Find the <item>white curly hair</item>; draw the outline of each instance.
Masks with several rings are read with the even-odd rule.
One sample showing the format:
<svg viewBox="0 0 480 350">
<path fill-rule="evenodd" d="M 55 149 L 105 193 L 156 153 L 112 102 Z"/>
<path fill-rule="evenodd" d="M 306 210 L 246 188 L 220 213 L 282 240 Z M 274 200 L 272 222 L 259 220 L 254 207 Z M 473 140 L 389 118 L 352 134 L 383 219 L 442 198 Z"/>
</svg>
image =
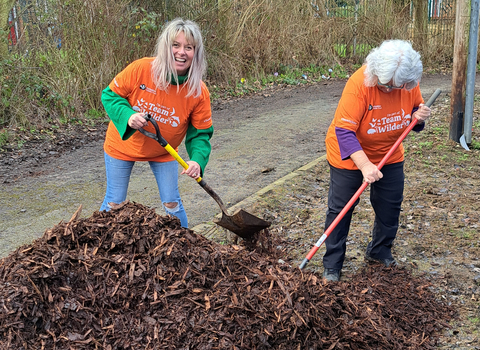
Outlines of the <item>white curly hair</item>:
<svg viewBox="0 0 480 350">
<path fill-rule="evenodd" d="M 417 86 L 421 79 L 423 69 L 420 54 L 413 49 L 410 41 L 398 40 L 386 40 L 379 47 L 372 49 L 366 58 L 365 62 L 366 68 L 364 73 L 365 77 L 364 83 L 368 87 L 376 86 L 378 82 L 385 84 L 392 81 L 394 86 L 401 86 L 405 84 L 405 89 L 410 90 Z"/>
</svg>

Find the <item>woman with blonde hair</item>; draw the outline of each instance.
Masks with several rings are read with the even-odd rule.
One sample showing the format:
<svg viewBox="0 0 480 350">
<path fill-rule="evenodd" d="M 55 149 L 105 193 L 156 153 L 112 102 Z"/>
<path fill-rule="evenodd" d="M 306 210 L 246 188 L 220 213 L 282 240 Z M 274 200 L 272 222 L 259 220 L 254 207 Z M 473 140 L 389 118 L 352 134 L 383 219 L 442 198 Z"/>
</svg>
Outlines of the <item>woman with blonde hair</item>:
<svg viewBox="0 0 480 350">
<path fill-rule="evenodd" d="M 147 131 L 155 133 L 153 126 L 147 123 L 145 117 L 148 113 L 158 124 L 161 134 L 175 150 L 185 138 L 185 145 L 190 159 L 187 163 L 189 168 L 180 172 L 195 179 L 202 176 L 210 156 L 211 150 L 210 140 L 213 134 L 210 99 L 209 92 L 202 79 L 206 71 L 206 63 L 202 36 L 199 28 L 195 22 L 178 18 L 167 24 L 157 40 L 155 56 L 142 58 L 133 62 L 117 75 L 102 93 L 102 102 L 107 113 L 111 120 L 107 130 L 104 146 L 104 152 L 107 182 L 106 194 L 100 210 L 110 210 L 110 203 L 121 203 L 126 199 L 128 186 L 133 165 L 138 161 L 147 161 L 155 176 L 162 204 L 166 212 L 179 218 L 183 227 L 188 227 L 187 216 L 180 197 L 178 186 L 178 163 L 158 142 L 136 131 L 142 127 Z"/>
</svg>

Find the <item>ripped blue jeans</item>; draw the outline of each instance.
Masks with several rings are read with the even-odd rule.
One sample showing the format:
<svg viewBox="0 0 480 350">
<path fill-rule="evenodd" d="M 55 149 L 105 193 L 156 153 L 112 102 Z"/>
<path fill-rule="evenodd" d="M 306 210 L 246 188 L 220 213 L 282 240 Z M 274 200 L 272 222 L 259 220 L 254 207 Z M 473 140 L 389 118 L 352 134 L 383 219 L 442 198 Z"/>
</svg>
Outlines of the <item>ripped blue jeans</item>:
<svg viewBox="0 0 480 350">
<path fill-rule="evenodd" d="M 188 223 L 187 216 L 180 197 L 178 186 L 178 164 L 176 161 L 164 162 L 154 162 L 150 161 L 149 165 L 156 179 L 157 184 L 162 205 L 167 214 L 172 215 L 180 219 L 182 227 L 188 228 Z M 107 203 L 120 203 L 126 200 L 128 187 L 132 170 L 135 163 L 134 161 L 127 161 L 115 159 L 104 152 L 105 164 L 106 169 L 107 187 L 105 197 L 100 209 L 100 211 L 107 210 L 111 210 Z M 175 207 L 167 207 L 164 203 L 169 203 L 176 204 Z"/>
</svg>

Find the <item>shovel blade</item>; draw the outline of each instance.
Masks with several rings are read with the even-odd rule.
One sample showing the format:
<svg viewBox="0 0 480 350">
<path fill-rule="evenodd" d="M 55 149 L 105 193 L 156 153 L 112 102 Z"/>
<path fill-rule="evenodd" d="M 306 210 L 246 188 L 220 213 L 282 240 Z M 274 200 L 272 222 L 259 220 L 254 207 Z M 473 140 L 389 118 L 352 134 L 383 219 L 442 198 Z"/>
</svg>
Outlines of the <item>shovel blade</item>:
<svg viewBox="0 0 480 350">
<path fill-rule="evenodd" d="M 232 214 L 233 215 L 229 215 L 222 211 L 222 217 L 219 219 L 215 219 L 214 222 L 218 225 L 223 227 L 229 230 L 239 236 L 245 239 L 251 238 L 257 232 L 269 227 L 272 224 L 249 213 L 242 209 L 239 209 Z"/>
</svg>

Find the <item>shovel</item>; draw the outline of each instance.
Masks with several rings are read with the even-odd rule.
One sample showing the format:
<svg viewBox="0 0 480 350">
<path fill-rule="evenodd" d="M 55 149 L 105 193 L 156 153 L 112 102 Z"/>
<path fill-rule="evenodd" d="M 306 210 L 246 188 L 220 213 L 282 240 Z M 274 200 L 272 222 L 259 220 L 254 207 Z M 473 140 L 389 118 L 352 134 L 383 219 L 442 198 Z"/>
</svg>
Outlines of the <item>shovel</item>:
<svg viewBox="0 0 480 350">
<path fill-rule="evenodd" d="M 229 215 L 225 206 L 220 198 L 206 182 L 199 176 L 196 180 L 201 187 L 216 201 L 222 211 L 222 215 L 220 219 L 213 219 L 216 224 L 225 228 L 245 239 L 251 239 L 255 233 L 260 231 L 270 226 L 270 222 L 261 219 L 241 209 L 236 210 L 233 215 Z M 145 119 L 153 125 L 156 131 L 156 135 L 141 128 L 137 130 L 143 134 L 159 142 L 161 146 L 165 148 L 170 155 L 173 156 L 184 169 L 188 169 L 188 165 L 168 143 L 161 134 L 157 123 L 148 113 Z"/>
<path fill-rule="evenodd" d="M 368 185 L 366 181 L 361 186 L 345 206 L 326 230 L 310 251 L 302 262 L 299 267 L 302 270 L 307 264 L 323 243 L 328 237 L 334 229 L 361 194 L 365 190 Z M 404 139 L 417 123 L 417 119 L 413 118 L 412 122 L 408 126 L 401 135 L 377 166 L 379 170 L 384 166 L 386 162 Z M 438 88 L 432 95 L 425 105 L 429 107 L 433 104 L 441 92 Z"/>
</svg>

